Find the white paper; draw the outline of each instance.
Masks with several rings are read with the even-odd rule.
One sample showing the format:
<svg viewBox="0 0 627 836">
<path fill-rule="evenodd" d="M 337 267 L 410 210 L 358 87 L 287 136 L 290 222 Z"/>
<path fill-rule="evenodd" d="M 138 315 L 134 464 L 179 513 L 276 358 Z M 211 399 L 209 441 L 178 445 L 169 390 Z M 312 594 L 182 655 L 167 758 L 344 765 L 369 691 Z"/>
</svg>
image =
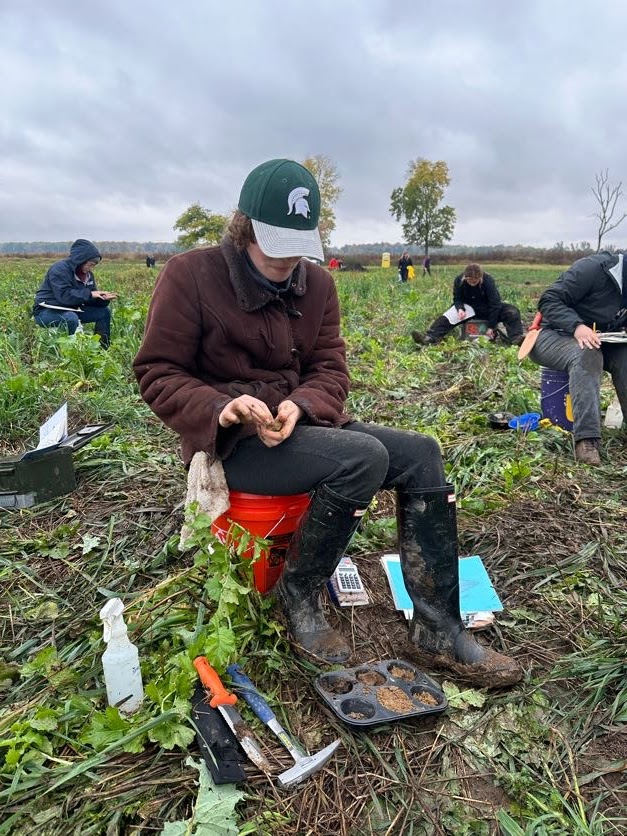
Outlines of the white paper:
<svg viewBox="0 0 627 836">
<path fill-rule="evenodd" d="M 36 449 L 41 449 L 56 445 L 68 436 L 68 418 L 67 401 L 45 422 L 40 426 L 39 433 L 39 443 Z"/>
<path fill-rule="evenodd" d="M 463 320 L 459 317 L 457 308 L 453 305 L 442 315 L 446 317 L 450 324 L 454 326 L 467 319 L 474 316 L 475 312 L 473 308 L 469 305 L 465 303 L 464 308 L 467 315 Z"/>
</svg>

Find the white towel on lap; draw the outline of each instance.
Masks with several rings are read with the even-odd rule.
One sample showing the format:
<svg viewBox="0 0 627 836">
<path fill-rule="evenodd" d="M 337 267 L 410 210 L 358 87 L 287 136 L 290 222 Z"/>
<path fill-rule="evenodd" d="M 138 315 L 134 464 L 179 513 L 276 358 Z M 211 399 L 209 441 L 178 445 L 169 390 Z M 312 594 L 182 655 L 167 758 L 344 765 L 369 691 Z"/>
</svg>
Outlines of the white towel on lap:
<svg viewBox="0 0 627 836">
<path fill-rule="evenodd" d="M 210 464 L 208 455 L 204 452 L 197 452 L 193 457 L 189 467 L 185 505 L 185 511 L 193 501 L 198 503 L 199 510 L 207 514 L 212 522 L 230 508 L 229 491 L 221 461 L 217 459 Z M 184 523 L 181 530 L 179 548 L 183 551 L 192 532 L 188 524 Z"/>
</svg>

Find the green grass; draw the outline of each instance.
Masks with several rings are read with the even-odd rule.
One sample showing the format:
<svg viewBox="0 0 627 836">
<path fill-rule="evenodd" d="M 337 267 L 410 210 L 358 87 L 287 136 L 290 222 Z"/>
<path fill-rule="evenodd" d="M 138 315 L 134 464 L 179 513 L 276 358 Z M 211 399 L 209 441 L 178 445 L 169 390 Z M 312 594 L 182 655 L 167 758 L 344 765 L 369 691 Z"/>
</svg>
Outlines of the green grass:
<svg viewBox="0 0 627 836">
<path fill-rule="evenodd" d="M 317 669 L 292 657 L 271 603 L 250 590 L 250 567 L 220 547 L 210 555 L 211 538 L 201 517 L 196 524 L 196 547 L 182 554 L 177 547 L 186 479 L 176 455 L 177 440 L 140 401 L 130 365 L 140 340 L 155 273 L 138 263 L 106 262 L 98 267 L 99 287 L 116 290 L 112 348 L 105 354 L 89 333 L 74 340 L 36 326 L 28 315 L 33 294 L 48 264 L 35 259 L 0 259 L 0 398 L 1 454 L 13 454 L 36 444 L 39 424 L 67 400 L 72 428 L 96 421 L 113 421 L 114 427 L 75 455 L 78 490 L 43 507 L 0 513 L 0 834 L 159 834 L 165 823 L 191 818 L 198 773 L 185 763 L 190 751 L 197 760 L 188 704 L 195 677 L 190 658 L 202 651 L 218 662 L 241 657 L 272 699 L 282 721 L 314 750 L 330 735 L 342 737 L 343 748 L 327 772 L 283 795 L 258 777 L 244 786 L 247 797 L 236 806 L 239 831 L 250 834 L 576 834 L 624 833 L 627 698 L 625 653 L 627 520 L 626 502 L 627 454 L 624 432 L 604 431 L 602 468 L 576 467 L 570 436 L 552 429 L 526 435 L 490 430 L 486 414 L 500 409 L 518 413 L 539 408 L 539 369 L 529 361 L 518 363 L 515 348 L 449 339 L 440 345 L 417 351 L 408 332 L 425 326 L 451 304 L 452 278 L 462 265 L 435 268 L 433 277 L 399 285 L 393 269 L 336 275 L 353 382 L 348 407 L 353 416 L 429 433 L 438 439 L 458 495 L 461 553 L 481 553 L 506 607 L 489 639 L 520 658 L 528 672 L 523 684 L 503 694 L 460 692 L 446 682 L 451 708 L 435 722 L 403 723 L 354 734 L 322 710 L 310 686 Z M 139 647 L 148 698 L 139 716 L 127 720 L 106 707 L 100 664 L 103 647 L 97 611 L 113 593 L 125 599 L 132 638 Z M 486 264 L 506 301 L 518 304 L 528 325 L 540 293 L 560 272 L 554 265 Z M 382 495 L 351 547 L 367 576 L 376 578 L 378 554 L 395 548 L 390 499 Z M 403 630 L 386 596 L 374 608 L 343 621 L 358 642 L 394 642 Z M 613 396 L 608 381 L 603 386 L 604 406 Z"/>
</svg>

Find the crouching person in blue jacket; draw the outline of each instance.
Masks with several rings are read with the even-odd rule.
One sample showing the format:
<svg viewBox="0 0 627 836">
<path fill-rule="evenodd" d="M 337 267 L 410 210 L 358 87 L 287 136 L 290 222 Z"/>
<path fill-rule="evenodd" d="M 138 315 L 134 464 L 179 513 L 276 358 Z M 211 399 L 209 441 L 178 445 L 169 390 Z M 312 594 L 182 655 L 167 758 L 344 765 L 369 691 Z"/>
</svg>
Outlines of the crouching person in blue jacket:
<svg viewBox="0 0 627 836">
<path fill-rule="evenodd" d="M 111 300 L 118 298 L 115 293 L 98 290 L 92 270 L 101 260 L 101 255 L 93 243 L 84 239 L 78 239 L 71 245 L 69 257 L 52 264 L 35 296 L 33 315 L 38 325 L 45 327 L 65 327 L 70 335 L 75 333 L 81 323 L 94 323 L 95 333 L 99 335 L 101 346 L 107 349 L 110 343 L 110 326 L 111 314 L 108 306 Z"/>
</svg>

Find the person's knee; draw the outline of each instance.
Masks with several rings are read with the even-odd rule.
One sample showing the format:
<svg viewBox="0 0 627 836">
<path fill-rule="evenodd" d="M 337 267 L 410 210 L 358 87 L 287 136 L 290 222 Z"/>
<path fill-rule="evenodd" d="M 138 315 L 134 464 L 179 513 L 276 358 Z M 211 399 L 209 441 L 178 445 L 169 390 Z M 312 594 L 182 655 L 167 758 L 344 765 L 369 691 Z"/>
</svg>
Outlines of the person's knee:
<svg viewBox="0 0 627 836">
<path fill-rule="evenodd" d="M 372 436 L 364 434 L 359 434 L 357 444 L 358 448 L 358 460 L 361 466 L 369 472 L 373 483 L 378 483 L 379 487 L 385 479 L 389 465 L 389 454 L 383 443 L 376 438 Z"/>
<path fill-rule="evenodd" d="M 436 439 L 430 436 L 413 431 L 406 431 L 405 436 L 405 457 L 408 462 L 412 462 L 431 463 L 438 464 L 442 462 L 442 456 L 440 447 Z"/>
<path fill-rule="evenodd" d="M 516 322 L 520 320 L 520 313 L 517 307 L 509 304 L 504 304 L 501 309 L 499 319 L 502 323 L 507 324 L 511 324 Z"/>
<path fill-rule="evenodd" d="M 67 328 L 69 334 L 72 335 L 75 333 L 79 325 L 79 318 L 76 313 L 70 312 L 65 312 L 63 319 Z"/>
<path fill-rule="evenodd" d="M 340 477 L 342 482 L 347 483 L 347 488 L 351 497 L 370 500 L 379 489 L 385 480 L 389 466 L 389 454 L 384 444 L 374 437 L 363 433 L 351 433 L 351 444 L 344 457 L 343 464 L 344 475 Z"/>
<path fill-rule="evenodd" d="M 580 349 L 578 354 L 574 354 L 571 365 L 569 368 L 569 372 L 576 369 L 601 378 L 603 371 L 603 355 L 600 350 Z"/>
<path fill-rule="evenodd" d="M 98 321 L 104 325 L 109 325 L 111 318 L 111 312 L 109 307 L 105 307 L 98 309 Z"/>
</svg>

